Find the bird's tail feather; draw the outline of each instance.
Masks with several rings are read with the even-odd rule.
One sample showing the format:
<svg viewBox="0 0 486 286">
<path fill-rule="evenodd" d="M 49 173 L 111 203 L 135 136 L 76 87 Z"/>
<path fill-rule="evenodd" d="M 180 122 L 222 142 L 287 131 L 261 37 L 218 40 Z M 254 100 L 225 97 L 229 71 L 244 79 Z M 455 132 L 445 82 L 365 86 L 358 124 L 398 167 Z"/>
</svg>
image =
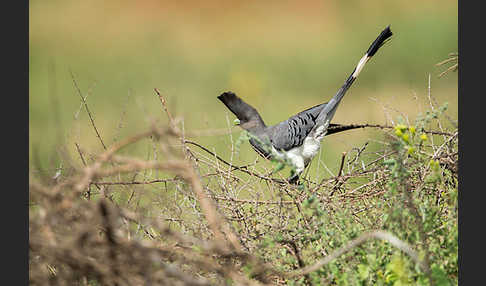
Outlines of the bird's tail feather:
<svg viewBox="0 0 486 286">
<path fill-rule="evenodd" d="M 377 38 L 371 45 L 367 52 L 365 53 L 370 57 L 372 57 L 380 47 L 384 44 L 385 40 L 386 40 L 392 36 L 392 33 L 390 29 L 390 26 L 387 26 L 380 34 Z"/>
<path fill-rule="evenodd" d="M 350 87 L 361 71 L 364 66 L 369 60 L 378 50 L 382 46 L 386 40 L 392 36 L 393 34 L 390 29 L 390 26 L 387 26 L 380 34 L 370 46 L 365 54 L 360 60 L 350 76 L 348 78 L 343 85 L 338 91 L 334 97 L 329 101 L 320 113 L 317 119 L 318 124 L 316 124 L 316 128 L 321 124 L 329 123 L 332 118 L 333 117 L 338 105 L 344 96 L 347 91 Z"/>
</svg>

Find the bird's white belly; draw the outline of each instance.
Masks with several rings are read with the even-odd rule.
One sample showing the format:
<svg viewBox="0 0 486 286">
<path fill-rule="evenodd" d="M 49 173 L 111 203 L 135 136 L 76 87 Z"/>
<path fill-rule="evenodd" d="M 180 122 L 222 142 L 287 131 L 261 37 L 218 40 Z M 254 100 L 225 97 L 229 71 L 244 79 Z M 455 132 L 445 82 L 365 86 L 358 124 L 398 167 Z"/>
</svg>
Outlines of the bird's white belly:
<svg viewBox="0 0 486 286">
<path fill-rule="evenodd" d="M 305 165 L 307 165 L 310 160 L 317 154 L 320 148 L 320 140 L 311 137 L 311 136 L 307 136 L 309 137 L 305 138 L 303 144 L 300 146 L 292 149 L 288 151 L 288 155 L 295 157 L 301 157 L 303 160 Z"/>
<path fill-rule="evenodd" d="M 289 161 L 295 166 L 297 173 L 302 172 L 305 168 L 305 167 L 311 160 L 314 156 L 318 154 L 322 137 L 317 139 L 311 136 L 307 136 L 309 137 L 305 138 L 303 143 L 301 146 L 293 148 L 286 152 L 285 151 L 285 155 L 281 152 L 277 152 L 281 158 L 286 156 Z"/>
</svg>

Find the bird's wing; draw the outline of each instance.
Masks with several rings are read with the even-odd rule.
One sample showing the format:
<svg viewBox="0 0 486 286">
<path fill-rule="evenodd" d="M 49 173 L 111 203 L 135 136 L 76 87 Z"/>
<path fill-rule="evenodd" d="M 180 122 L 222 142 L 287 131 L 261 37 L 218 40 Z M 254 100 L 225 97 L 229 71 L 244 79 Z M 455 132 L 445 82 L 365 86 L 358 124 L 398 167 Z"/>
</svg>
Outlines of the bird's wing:
<svg viewBox="0 0 486 286">
<path fill-rule="evenodd" d="M 325 103 L 312 107 L 297 114 L 282 122 L 271 127 L 270 134 L 270 140 L 273 146 L 278 150 L 283 150 L 287 151 L 295 147 L 301 146 L 304 140 L 315 127 L 317 118 L 321 111 L 326 105 Z"/>
</svg>

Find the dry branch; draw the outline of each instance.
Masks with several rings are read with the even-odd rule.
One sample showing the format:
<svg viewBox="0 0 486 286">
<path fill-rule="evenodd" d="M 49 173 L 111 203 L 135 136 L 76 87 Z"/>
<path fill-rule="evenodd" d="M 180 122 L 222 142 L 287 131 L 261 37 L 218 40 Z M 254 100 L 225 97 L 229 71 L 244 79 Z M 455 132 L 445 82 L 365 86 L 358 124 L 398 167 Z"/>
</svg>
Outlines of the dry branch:
<svg viewBox="0 0 486 286">
<path fill-rule="evenodd" d="M 314 264 L 300 270 L 295 271 L 286 275 L 289 277 L 295 277 L 304 275 L 310 273 L 319 269 L 340 256 L 345 253 L 362 244 L 370 239 L 378 239 L 386 241 L 393 245 L 395 247 L 401 250 L 411 257 L 414 261 L 422 267 L 424 267 L 423 262 L 419 258 L 417 253 L 406 243 L 402 241 L 393 235 L 387 232 L 378 230 L 366 233 L 351 241 L 343 247 L 338 249 L 324 258 L 320 260 Z"/>
</svg>

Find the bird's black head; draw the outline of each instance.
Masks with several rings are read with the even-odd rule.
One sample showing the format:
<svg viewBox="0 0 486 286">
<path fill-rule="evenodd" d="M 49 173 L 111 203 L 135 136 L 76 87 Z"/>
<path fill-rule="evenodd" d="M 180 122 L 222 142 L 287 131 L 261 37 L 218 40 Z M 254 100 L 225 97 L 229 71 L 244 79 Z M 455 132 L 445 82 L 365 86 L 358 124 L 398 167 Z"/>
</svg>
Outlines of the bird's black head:
<svg viewBox="0 0 486 286">
<path fill-rule="evenodd" d="M 265 127 L 265 125 L 262 119 L 256 110 L 256 109 L 246 103 L 241 99 L 234 93 L 230 91 L 225 92 L 218 96 L 218 99 L 222 101 L 232 113 L 236 115 L 239 120 L 239 125 L 244 129 L 249 131 Z"/>
</svg>

